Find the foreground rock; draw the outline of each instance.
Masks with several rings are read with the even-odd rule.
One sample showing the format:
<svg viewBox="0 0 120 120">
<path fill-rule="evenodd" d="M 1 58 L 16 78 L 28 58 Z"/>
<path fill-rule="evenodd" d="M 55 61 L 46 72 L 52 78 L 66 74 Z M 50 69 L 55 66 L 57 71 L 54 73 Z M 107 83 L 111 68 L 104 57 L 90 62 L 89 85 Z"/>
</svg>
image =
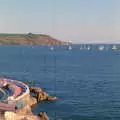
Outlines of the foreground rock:
<svg viewBox="0 0 120 120">
<path fill-rule="evenodd" d="M 46 113 L 44 112 L 40 112 L 39 117 L 40 115 L 40 120 L 49 120 L 49 119 Z"/>
<path fill-rule="evenodd" d="M 31 96 L 30 98 L 29 105 L 30 106 L 32 107 L 30 108 L 35 107 L 33 106 L 37 104 L 37 99 L 36 98 Z"/>
<path fill-rule="evenodd" d="M 35 87 L 30 87 L 30 92 L 34 93 L 35 96 L 34 96 L 37 100 L 37 102 L 40 102 L 45 100 L 52 101 L 57 99 L 57 97 L 49 96 L 43 89 Z"/>
<path fill-rule="evenodd" d="M 4 95 L 8 94 L 8 98 L 7 96 L 3 101 L 0 102 L 0 120 L 50 120 L 45 112 L 39 112 L 41 113 L 37 116 L 33 114 L 31 109 L 32 109 L 33 106 L 42 101 L 48 100 L 49 101 L 58 99 L 56 97 L 48 96 L 50 95 L 43 90 L 44 89 L 34 87 L 30 87 L 22 82 L 15 80 L 8 79 L 2 78 L 0 79 L 0 83 L 2 87 L 0 90 L 0 93 Z M 4 92 L 9 90 L 12 89 L 11 94 Z M 4 85 L 5 81 L 7 83 Z M 34 96 L 31 96 L 32 95 Z"/>
<path fill-rule="evenodd" d="M 4 116 L 5 118 L 5 120 L 42 120 L 36 116 L 32 115 L 28 115 L 18 114 L 17 112 L 17 114 L 13 112 L 5 112 Z M 45 120 L 45 119 L 44 118 L 44 120 Z"/>
<path fill-rule="evenodd" d="M 35 87 L 31 87 L 29 88 L 31 93 L 34 93 L 34 96 L 30 96 L 30 98 L 28 102 L 28 105 L 26 106 L 22 109 L 16 110 L 16 112 L 5 112 L 4 117 L 5 120 L 49 120 L 49 119 L 46 113 L 44 112 L 39 112 L 41 113 L 37 116 L 33 115 L 31 108 L 39 102 L 47 100 L 48 101 L 56 100 L 57 98 L 58 97 L 53 97 L 48 95 L 43 89 Z"/>
</svg>

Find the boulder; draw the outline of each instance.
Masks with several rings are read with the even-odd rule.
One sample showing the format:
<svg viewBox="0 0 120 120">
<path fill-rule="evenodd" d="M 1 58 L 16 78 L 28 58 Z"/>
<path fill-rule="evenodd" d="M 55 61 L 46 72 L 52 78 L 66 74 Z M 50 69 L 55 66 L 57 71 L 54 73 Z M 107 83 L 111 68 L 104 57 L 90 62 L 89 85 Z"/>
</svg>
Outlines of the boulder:
<svg viewBox="0 0 120 120">
<path fill-rule="evenodd" d="M 34 93 L 35 96 L 33 96 L 37 99 L 37 103 L 38 102 L 46 100 L 50 101 L 55 100 L 58 98 L 56 97 L 50 96 L 41 88 L 34 87 L 30 87 L 30 92 Z"/>
<path fill-rule="evenodd" d="M 31 96 L 29 102 L 30 107 L 34 107 L 35 104 L 37 104 L 37 99 L 36 98 Z"/>
<path fill-rule="evenodd" d="M 24 107 L 24 108 L 16 110 L 16 113 L 19 114 L 25 115 L 30 114 L 32 114 L 31 107 L 28 105 Z"/>
<path fill-rule="evenodd" d="M 53 101 L 59 99 L 56 97 L 52 96 L 48 96 L 47 99 L 49 101 Z"/>
<path fill-rule="evenodd" d="M 40 112 L 39 117 L 40 115 L 40 120 L 49 120 L 49 119 L 46 113 L 44 112 Z"/>
<path fill-rule="evenodd" d="M 4 116 L 5 120 L 38 120 L 40 119 L 36 116 L 32 115 L 27 115 L 17 114 L 13 112 L 5 112 Z"/>
</svg>

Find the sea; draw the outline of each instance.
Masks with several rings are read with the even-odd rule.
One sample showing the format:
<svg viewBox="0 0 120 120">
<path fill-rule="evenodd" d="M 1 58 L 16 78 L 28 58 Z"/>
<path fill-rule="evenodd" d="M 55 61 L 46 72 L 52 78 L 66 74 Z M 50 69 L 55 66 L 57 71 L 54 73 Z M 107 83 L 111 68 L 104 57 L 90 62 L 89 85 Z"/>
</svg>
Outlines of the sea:
<svg viewBox="0 0 120 120">
<path fill-rule="evenodd" d="M 120 51 L 112 50 L 110 45 L 103 45 L 106 47 L 103 49 L 98 49 L 99 45 L 89 45 L 89 49 L 81 47 L 81 45 L 63 46 L 14 46 L 0 46 L 0 76 L 7 77 L 12 79 L 16 79 L 24 82 L 28 82 L 32 86 L 41 87 L 52 96 L 57 96 L 59 99 L 55 101 L 48 101 L 42 102 L 36 105 L 32 110 L 36 115 L 40 112 L 46 112 L 50 119 L 51 120 L 120 120 Z"/>
</svg>

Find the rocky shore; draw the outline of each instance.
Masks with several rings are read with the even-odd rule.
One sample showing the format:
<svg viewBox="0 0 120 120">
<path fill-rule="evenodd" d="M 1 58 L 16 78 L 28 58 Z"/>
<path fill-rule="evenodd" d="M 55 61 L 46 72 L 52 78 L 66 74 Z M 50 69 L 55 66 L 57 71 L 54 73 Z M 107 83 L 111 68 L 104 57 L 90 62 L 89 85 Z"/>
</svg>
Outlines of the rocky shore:
<svg viewBox="0 0 120 120">
<path fill-rule="evenodd" d="M 57 99 L 57 97 L 49 96 L 48 93 L 46 93 L 43 89 L 34 87 L 30 87 L 30 92 L 35 94 L 33 95 L 35 96 L 30 96 L 30 98 L 27 106 L 22 109 L 17 110 L 14 112 L 8 112 L 8 111 L 4 113 L 4 119 L 7 120 L 49 120 L 49 119 L 46 113 L 44 112 L 40 112 L 38 116 L 34 115 L 31 110 L 34 106 L 35 105 L 40 102 L 43 101 L 47 101 L 45 100 L 50 101 L 52 101 Z"/>
<path fill-rule="evenodd" d="M 19 87 L 21 88 L 21 95 L 15 94 L 18 96 L 14 97 L 13 96 L 16 92 L 14 89 L 14 94 L 11 96 L 7 96 L 12 99 L 7 99 L 8 103 L 4 103 L 5 101 L 0 102 L 0 120 L 49 120 L 49 118 L 45 112 L 41 112 L 37 115 L 35 115 L 32 113 L 32 109 L 36 104 L 41 102 L 42 101 L 52 101 L 57 99 L 57 97 L 50 96 L 49 94 L 45 92 L 42 88 L 34 87 L 30 87 L 23 83 L 19 81 L 14 80 L 0 79 L 0 83 L 1 87 L 0 89 L 6 90 L 10 90 L 11 85 L 13 90 L 14 88 Z M 0 91 L 1 95 L 2 93 L 2 91 Z"/>
<path fill-rule="evenodd" d="M 0 34 L 0 44 L 3 45 L 68 45 L 72 43 L 61 41 L 62 40 L 58 40 L 54 38 L 49 35 L 41 34 L 35 34 L 30 33 L 26 34 Z"/>
</svg>

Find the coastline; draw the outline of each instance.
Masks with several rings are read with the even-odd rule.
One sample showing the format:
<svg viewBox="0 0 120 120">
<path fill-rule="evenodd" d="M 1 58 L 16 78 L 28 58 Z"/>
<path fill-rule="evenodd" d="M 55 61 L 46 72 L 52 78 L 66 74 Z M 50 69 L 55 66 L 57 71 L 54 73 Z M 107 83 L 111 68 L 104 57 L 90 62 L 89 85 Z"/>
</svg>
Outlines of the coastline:
<svg viewBox="0 0 120 120">
<path fill-rule="evenodd" d="M 0 92 L 2 95 L 4 90 L 5 91 L 9 91 L 9 92 L 4 93 L 4 94 L 8 94 L 8 99 L 7 97 L 3 99 L 0 103 L 0 119 L 3 120 L 12 120 L 10 119 L 17 120 L 27 120 L 25 119 L 34 120 L 50 120 L 45 112 L 40 112 L 38 116 L 37 116 L 32 113 L 32 107 L 33 109 L 34 105 L 38 105 L 36 104 L 43 101 L 52 101 L 57 99 L 57 97 L 49 96 L 49 94 L 45 92 L 42 88 L 30 87 L 26 84 L 22 82 L 17 80 L 13 80 L 4 78 L 0 78 L 0 83 L 1 87 Z M 11 88 L 13 93 L 10 94 L 9 95 L 10 90 Z M 34 94 L 34 96 L 32 95 L 30 94 Z M 19 87 L 19 92 L 18 90 Z M 21 94 L 18 94 L 19 93 Z"/>
<path fill-rule="evenodd" d="M 0 34 L 0 45 L 68 45 L 73 44 L 69 42 L 65 42 L 57 39 L 49 35 L 41 34 L 34 34 L 30 33 L 26 34 L 8 34 L 2 33 L 4 34 Z"/>
</svg>

